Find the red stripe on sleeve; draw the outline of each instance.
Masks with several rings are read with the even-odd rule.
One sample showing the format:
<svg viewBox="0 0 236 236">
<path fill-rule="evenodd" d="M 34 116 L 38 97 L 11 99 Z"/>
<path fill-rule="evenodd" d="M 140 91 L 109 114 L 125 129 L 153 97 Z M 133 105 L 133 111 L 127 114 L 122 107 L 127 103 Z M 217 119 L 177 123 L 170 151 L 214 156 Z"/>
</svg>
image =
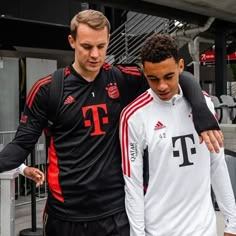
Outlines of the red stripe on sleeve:
<svg viewBox="0 0 236 236">
<path fill-rule="evenodd" d="M 122 72 L 128 74 L 132 75 L 141 76 L 141 74 L 138 68 L 136 67 L 127 67 L 117 66 Z"/>
<path fill-rule="evenodd" d="M 30 107 L 31 107 L 33 103 L 33 101 L 35 97 L 35 96 L 42 85 L 49 83 L 51 80 L 51 76 L 49 76 L 36 82 L 32 88 L 31 89 L 28 96 L 27 95 L 26 104 Z"/>
<path fill-rule="evenodd" d="M 121 132 L 121 141 L 122 161 L 123 173 L 129 177 L 131 176 L 130 164 L 129 155 L 129 149 L 128 130 L 128 121 L 129 119 L 132 115 L 136 111 L 147 104 L 153 100 L 153 99 L 148 92 L 146 92 L 140 96 L 136 99 L 128 106 L 122 111 L 121 116 L 121 128 L 120 126 Z"/>
<path fill-rule="evenodd" d="M 105 61 L 102 67 L 106 70 L 110 70 L 112 66 L 106 62 Z"/>
</svg>

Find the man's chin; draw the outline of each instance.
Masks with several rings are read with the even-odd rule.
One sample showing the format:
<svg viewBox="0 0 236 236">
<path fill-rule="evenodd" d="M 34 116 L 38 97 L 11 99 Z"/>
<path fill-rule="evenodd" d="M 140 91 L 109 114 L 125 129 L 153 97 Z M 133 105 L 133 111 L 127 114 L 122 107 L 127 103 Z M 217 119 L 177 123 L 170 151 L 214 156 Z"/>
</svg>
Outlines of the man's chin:
<svg viewBox="0 0 236 236">
<path fill-rule="evenodd" d="M 97 64 L 95 65 L 90 65 L 86 68 L 90 71 L 94 71 L 92 72 L 96 71 L 100 70 L 100 69 L 102 65 L 101 64 Z"/>
</svg>

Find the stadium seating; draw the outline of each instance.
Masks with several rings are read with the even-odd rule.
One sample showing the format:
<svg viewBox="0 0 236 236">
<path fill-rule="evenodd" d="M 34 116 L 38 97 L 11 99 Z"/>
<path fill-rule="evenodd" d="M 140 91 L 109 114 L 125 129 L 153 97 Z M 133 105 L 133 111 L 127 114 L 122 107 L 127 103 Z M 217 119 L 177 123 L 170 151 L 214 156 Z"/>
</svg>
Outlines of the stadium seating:
<svg viewBox="0 0 236 236">
<path fill-rule="evenodd" d="M 233 122 L 231 123 L 236 123 L 236 103 L 233 97 L 232 96 L 223 94 L 223 95 L 220 96 L 221 101 L 226 104 L 229 108 L 230 114 L 230 120 Z"/>
<path fill-rule="evenodd" d="M 217 96 L 211 95 L 211 98 L 214 105 L 217 116 L 219 123 L 231 123 L 230 116 L 230 112 L 229 108 L 227 104 L 221 102 Z"/>
</svg>

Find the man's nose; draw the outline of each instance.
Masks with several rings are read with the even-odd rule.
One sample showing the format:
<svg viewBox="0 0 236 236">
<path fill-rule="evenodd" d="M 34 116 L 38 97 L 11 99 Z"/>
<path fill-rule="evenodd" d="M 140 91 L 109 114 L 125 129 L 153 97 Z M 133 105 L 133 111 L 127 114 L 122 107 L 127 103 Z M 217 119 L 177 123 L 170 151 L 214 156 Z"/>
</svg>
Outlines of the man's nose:
<svg viewBox="0 0 236 236">
<path fill-rule="evenodd" d="M 91 49 L 90 56 L 93 57 L 98 57 L 99 53 L 99 52 L 98 48 L 95 47 Z"/>
<path fill-rule="evenodd" d="M 158 86 L 158 90 L 161 91 L 165 91 L 168 87 L 167 83 L 163 81 L 160 81 L 160 82 Z"/>
</svg>

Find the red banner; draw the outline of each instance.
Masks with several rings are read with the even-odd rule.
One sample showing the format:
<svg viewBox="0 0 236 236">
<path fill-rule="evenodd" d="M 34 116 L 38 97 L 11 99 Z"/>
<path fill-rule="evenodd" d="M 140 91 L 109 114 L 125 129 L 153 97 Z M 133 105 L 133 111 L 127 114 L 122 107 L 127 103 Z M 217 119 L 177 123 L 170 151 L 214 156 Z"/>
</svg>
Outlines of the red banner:
<svg viewBox="0 0 236 236">
<path fill-rule="evenodd" d="M 215 52 L 213 51 L 208 51 L 200 55 L 200 62 L 214 62 L 215 60 Z M 227 56 L 227 60 L 236 60 L 236 52 L 234 52 L 228 55 Z"/>
</svg>

